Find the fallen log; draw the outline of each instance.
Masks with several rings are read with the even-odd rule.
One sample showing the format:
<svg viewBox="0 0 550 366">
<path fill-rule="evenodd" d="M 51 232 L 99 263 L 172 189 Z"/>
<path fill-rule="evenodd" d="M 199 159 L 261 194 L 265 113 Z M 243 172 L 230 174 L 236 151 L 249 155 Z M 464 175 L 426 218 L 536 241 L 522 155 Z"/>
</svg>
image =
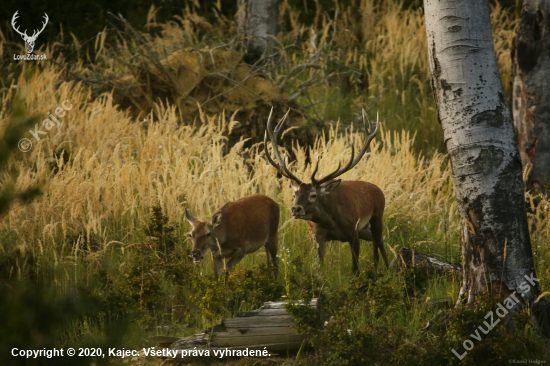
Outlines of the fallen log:
<svg viewBox="0 0 550 366">
<path fill-rule="evenodd" d="M 462 267 L 458 264 L 447 262 L 420 252 L 403 247 L 399 251 L 397 257 L 393 259 L 390 265 L 390 268 L 397 268 L 401 270 L 406 269 L 410 269 L 416 266 L 422 266 L 426 267 L 430 274 L 436 273 L 450 275 L 457 277 L 462 277 Z"/>
<path fill-rule="evenodd" d="M 306 334 L 298 334 L 294 328 L 295 324 L 292 315 L 286 312 L 283 306 L 286 302 L 267 302 L 259 309 L 248 312 L 237 312 L 235 318 L 226 319 L 217 325 L 200 333 L 177 339 L 168 348 L 178 351 L 175 358 L 179 361 L 196 361 L 200 358 L 204 360 L 208 349 L 208 357 L 219 357 L 214 355 L 223 351 L 225 356 L 249 355 L 250 351 L 261 351 L 263 357 L 268 357 L 273 353 L 299 350 L 307 336 Z M 300 305 L 311 307 L 319 311 L 318 300 L 313 298 L 309 303 Z M 168 337 L 155 336 L 160 342 L 165 347 Z M 201 350 L 201 356 L 188 355 L 196 350 Z M 246 355 L 244 350 L 248 350 Z"/>
<path fill-rule="evenodd" d="M 426 300 L 426 305 L 429 307 L 434 307 L 441 308 L 439 307 L 446 308 L 450 308 L 453 304 L 453 299 L 449 297 L 444 298 L 432 299 L 428 297 Z"/>
</svg>

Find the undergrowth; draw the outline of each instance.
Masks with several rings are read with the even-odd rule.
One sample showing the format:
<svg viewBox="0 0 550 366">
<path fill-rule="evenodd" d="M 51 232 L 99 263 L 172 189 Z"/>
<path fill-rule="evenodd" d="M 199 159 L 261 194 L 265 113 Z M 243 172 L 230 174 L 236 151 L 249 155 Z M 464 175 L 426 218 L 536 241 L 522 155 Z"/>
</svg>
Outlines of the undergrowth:
<svg viewBox="0 0 550 366">
<path fill-rule="evenodd" d="M 170 23 L 156 24 L 154 7 L 146 23 L 157 31 L 136 36 L 121 31 L 114 39 L 99 35 L 93 55 L 82 55 L 76 64 L 65 64 L 61 53 L 46 64 L 9 63 L 4 70 L 0 120 L 2 151 L 11 151 L 0 156 L 0 291 L 7 295 L 0 297 L 0 357 L 10 354 L 7 347 L 36 348 L 80 346 L 137 348 L 151 344 L 149 335 L 185 336 L 207 329 L 239 311 L 257 309 L 263 302 L 287 300 L 299 330 L 308 333 L 310 349 L 301 351 L 291 363 L 339 365 L 438 365 L 459 364 L 451 349 L 458 349 L 496 304 L 481 296 L 476 310 L 436 308 L 426 300 L 446 298 L 455 303 L 459 279 L 429 275 L 421 267 L 401 273 L 383 270 L 372 273 L 371 243 L 361 242 L 359 277 L 352 276 L 349 245 L 338 242 L 328 243 L 324 266 L 317 261 L 314 239 L 305 222 L 291 218 L 292 188 L 264 159 L 263 130 L 272 103 L 278 118 L 289 107 L 293 108 L 285 143 L 297 177 L 310 177 L 313 162 L 320 155 L 320 175 L 332 171 L 349 156 L 352 132 L 359 148 L 363 135 L 354 127 L 362 107 L 378 110 L 382 127 L 365 158 L 342 179 L 370 181 L 385 193 L 384 236 L 390 261 L 403 246 L 460 264 L 461 255 L 454 185 L 431 95 L 422 9 L 393 1 L 354 0 L 349 7 L 337 1 L 329 12 L 317 3 L 314 14 L 299 14 L 290 0 L 281 2 L 282 30 L 274 56 L 256 68 L 242 63 L 242 48 L 232 19 L 202 16 L 194 6 Z M 272 281 L 263 250 L 247 255 L 230 275 L 228 286 L 214 280 L 209 256 L 199 268 L 189 258 L 191 247 L 184 207 L 206 220 L 226 202 L 260 192 L 275 199 L 281 207 L 279 234 L 279 277 Z M 463 364 L 508 364 L 508 360 L 548 357 L 527 311 L 516 315 L 514 329 L 499 323 L 464 359 Z M 527 195 L 533 252 L 541 289 L 550 287 L 548 197 Z M 510 49 L 516 17 L 498 4 L 492 7 L 495 46 L 505 89 L 509 97 Z M 58 127 L 51 130 L 26 153 L 15 150 L 14 140 L 31 136 L 27 130 L 67 100 L 73 105 Z M 194 67 L 205 72 L 194 83 L 182 84 L 190 75 L 177 73 Z M 298 303 L 320 298 L 321 314 Z M 24 127 L 13 135 L 11 120 L 18 120 Z M 318 67 L 307 67 L 287 78 L 303 63 L 315 63 Z M 191 54 L 205 56 L 205 64 L 195 64 Z"/>
</svg>

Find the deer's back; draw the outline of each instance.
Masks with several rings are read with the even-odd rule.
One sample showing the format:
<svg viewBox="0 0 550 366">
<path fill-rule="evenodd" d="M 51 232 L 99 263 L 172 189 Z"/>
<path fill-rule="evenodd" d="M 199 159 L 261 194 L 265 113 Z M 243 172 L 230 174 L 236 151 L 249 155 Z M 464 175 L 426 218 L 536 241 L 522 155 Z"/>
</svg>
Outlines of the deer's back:
<svg viewBox="0 0 550 366">
<path fill-rule="evenodd" d="M 269 235 L 273 230 L 277 230 L 279 219 L 279 206 L 273 199 L 261 194 L 253 194 L 232 202 L 226 203 L 215 215 L 221 212 L 221 219 L 217 230 L 223 230 L 226 240 L 233 241 L 258 242 L 265 241 Z"/>
</svg>

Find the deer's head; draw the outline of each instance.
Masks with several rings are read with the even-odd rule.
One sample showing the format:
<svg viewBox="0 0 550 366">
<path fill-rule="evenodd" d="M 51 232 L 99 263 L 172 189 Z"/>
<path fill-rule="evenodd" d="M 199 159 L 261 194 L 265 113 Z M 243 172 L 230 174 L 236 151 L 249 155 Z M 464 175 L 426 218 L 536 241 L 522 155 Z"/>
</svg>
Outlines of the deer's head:
<svg viewBox="0 0 550 366">
<path fill-rule="evenodd" d="M 292 216 L 297 219 L 311 220 L 316 209 L 319 204 L 318 202 L 321 197 L 328 194 L 333 191 L 339 186 L 341 179 L 336 178 L 353 168 L 361 160 L 372 140 L 378 132 L 379 126 L 378 120 L 374 126 L 365 110 L 362 110 L 362 114 L 364 127 L 367 134 L 364 144 L 356 158 L 354 154 L 354 139 L 352 136 L 351 152 L 351 156 L 347 164 L 342 169 L 340 161 L 337 169 L 331 173 L 320 179 L 315 178 L 319 165 L 319 157 L 311 177 L 311 183 L 304 183 L 291 173 L 286 164 L 286 152 L 283 159 L 280 155 L 278 148 L 278 135 L 288 115 L 288 111 L 274 129 L 272 125 L 272 109 L 268 118 L 267 129 L 264 139 L 264 144 L 266 151 L 266 156 L 269 163 L 279 170 L 282 175 L 291 180 L 294 190 L 294 204 L 291 209 Z M 271 140 L 273 151 L 278 163 L 273 160 L 267 150 L 267 137 L 268 133 Z"/>
<path fill-rule="evenodd" d="M 34 48 L 35 42 L 38 36 L 44 29 L 47 24 L 49 19 L 46 13 L 44 14 L 45 21 L 43 22 L 42 29 L 38 30 L 34 30 L 33 34 L 30 36 L 27 35 L 26 30 L 23 32 L 19 31 L 19 27 L 15 24 L 18 17 L 18 11 L 16 11 L 11 20 L 11 24 L 14 30 L 21 35 L 23 39 L 26 43 L 27 52 L 28 54 L 32 53 Z"/>
</svg>

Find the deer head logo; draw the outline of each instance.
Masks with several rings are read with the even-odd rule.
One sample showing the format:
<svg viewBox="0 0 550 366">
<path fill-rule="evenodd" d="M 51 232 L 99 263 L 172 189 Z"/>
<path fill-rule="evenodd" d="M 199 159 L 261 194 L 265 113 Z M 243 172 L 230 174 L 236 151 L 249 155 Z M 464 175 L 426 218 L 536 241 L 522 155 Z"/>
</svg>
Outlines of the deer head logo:
<svg viewBox="0 0 550 366">
<path fill-rule="evenodd" d="M 31 36 L 26 35 L 26 29 L 23 33 L 19 31 L 19 30 L 15 23 L 17 18 L 18 18 L 18 11 L 16 11 L 16 12 L 13 16 L 11 22 L 11 24 L 14 30 L 21 35 L 23 39 L 26 43 L 27 51 L 28 54 L 32 54 L 35 43 L 35 42 L 38 36 L 44 29 L 47 24 L 49 19 L 47 14 L 44 15 L 45 20 L 42 27 L 39 31 L 35 30 Z"/>
</svg>

